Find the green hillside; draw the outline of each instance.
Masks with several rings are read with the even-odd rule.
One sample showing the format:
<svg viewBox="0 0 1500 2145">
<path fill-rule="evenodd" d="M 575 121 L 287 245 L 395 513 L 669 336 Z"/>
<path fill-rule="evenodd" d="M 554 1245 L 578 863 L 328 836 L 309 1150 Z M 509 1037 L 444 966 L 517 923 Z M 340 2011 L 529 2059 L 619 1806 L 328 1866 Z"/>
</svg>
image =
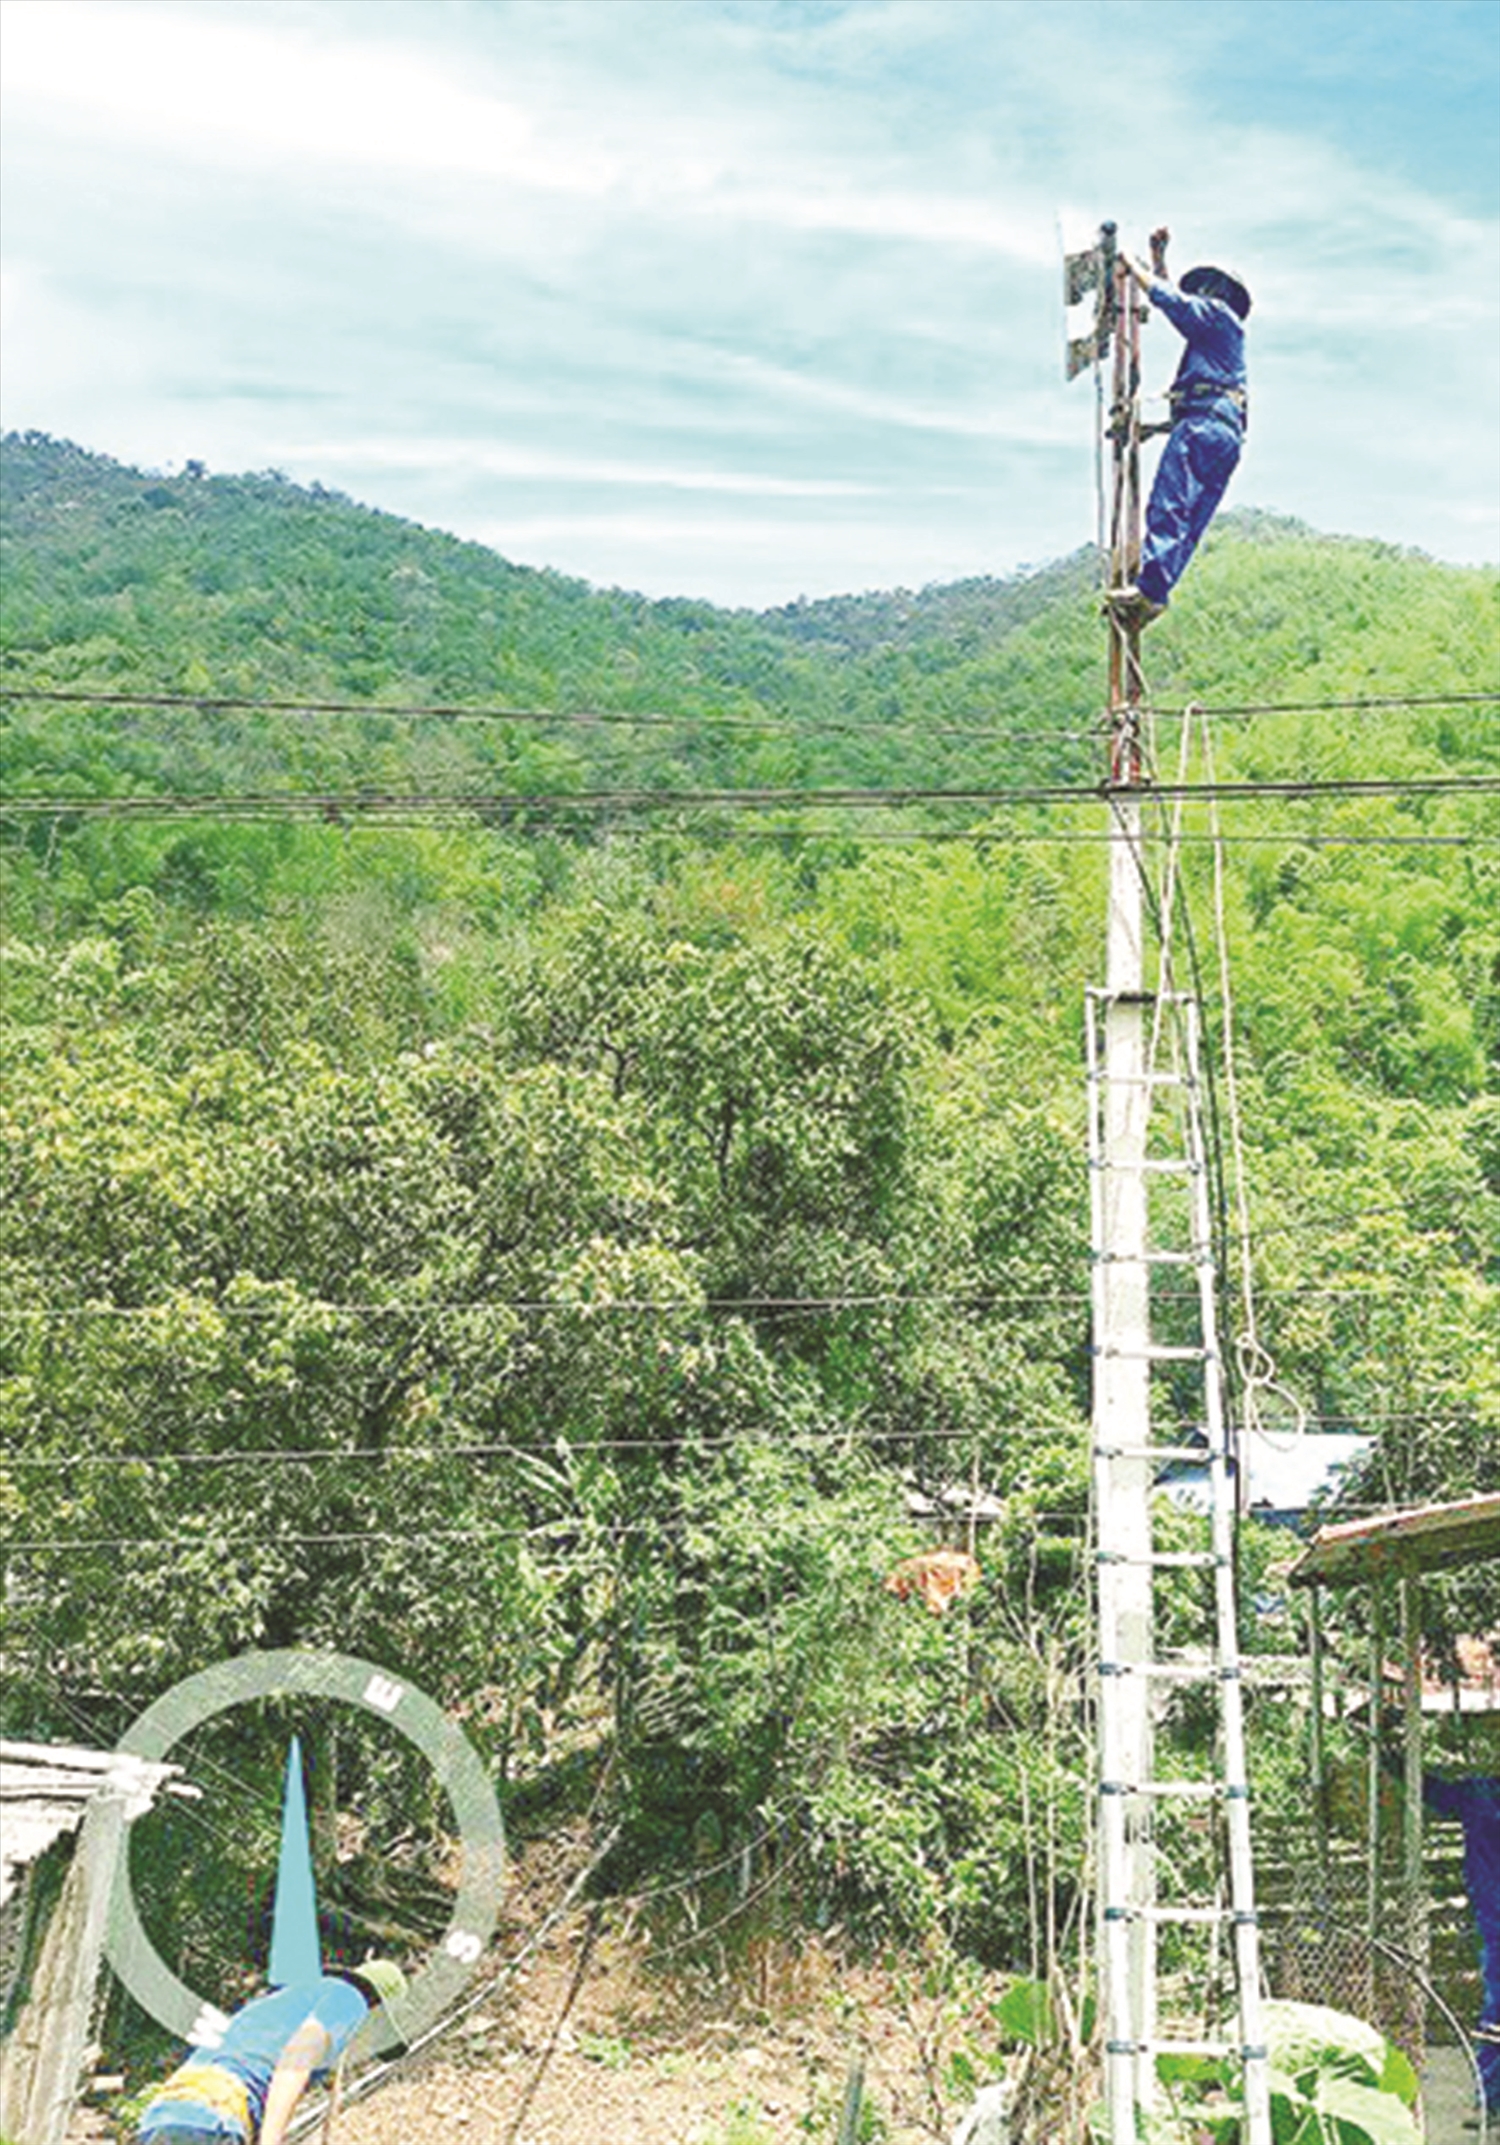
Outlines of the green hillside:
<svg viewBox="0 0 1500 2145">
<path fill-rule="evenodd" d="M 737 613 L 596 590 L 273 476 L 156 478 L 31 434 L 4 444 L 5 992 L 0 1328 L 8 1732 L 107 1742 L 136 1708 L 203 1661 L 259 1644 L 324 1643 L 403 1668 L 470 1722 L 523 1829 L 596 1790 L 623 1826 L 615 1882 L 781 1839 L 801 1842 L 782 1910 L 1006 1965 L 1024 1964 L 1078 1906 L 1086 1760 L 1075 1685 L 1087 1652 L 1088 1214 L 1081 1067 L 1082 994 L 1102 973 L 1101 635 L 1087 554 L 1018 578 Z M 1150 640 L 1156 773 L 1257 787 L 1184 802 L 1173 972 L 1203 997 L 1218 1075 L 1217 1154 L 1245 1146 L 1259 1336 L 1311 1425 L 1379 1435 L 1354 1501 L 1500 1488 L 1500 795 L 1500 602 L 1500 577 L 1258 516 L 1227 518 Z M 924 1542 L 909 1496 L 978 1479 L 999 1499 L 976 1594 L 940 1620 L 882 1590 L 892 1563 Z M 1283 1699 L 1264 1698 L 1251 1724 L 1266 1809 L 1296 1811 L 1300 1733 Z M 1273 1575 L 1286 1543 L 1249 1528 L 1245 1580 L 1252 1646 L 1299 1644 Z M 189 1958 L 217 1941 L 200 1902 L 163 1879 L 163 1939 Z M 1493 1613 L 1457 1581 L 1430 1601 L 1437 1642 Z M 766 815 L 673 793 L 753 787 L 792 793 Z M 910 791 L 877 814 L 809 791 Z M 1221 924 L 1240 1114 L 1228 1116 Z"/>
<path fill-rule="evenodd" d="M 691 791 L 726 786 L 983 788 L 1091 777 L 1097 764 L 1098 630 L 1090 553 L 1008 580 L 802 603 L 758 616 L 685 600 L 654 601 L 510 564 L 487 550 L 270 476 L 153 478 L 65 444 L 29 434 L 5 441 L 2 646 L 8 686 L 275 701 L 286 699 L 520 710 L 529 720 L 413 724 L 398 716 L 164 715 L 12 705 L 7 751 L 12 790 L 234 792 L 291 789 L 560 793 L 611 786 Z M 1383 547 L 1318 539 L 1300 527 L 1253 515 L 1228 518 L 1197 571 L 1197 599 L 1157 630 L 1161 700 L 1324 698 L 1469 688 L 1494 660 L 1494 582 Z"/>
<path fill-rule="evenodd" d="M 912 598 L 909 621 L 889 598 L 855 599 L 857 656 L 823 630 L 821 606 L 758 617 L 685 600 L 657 602 L 509 564 L 490 551 L 271 477 L 184 477 L 162 482 L 62 444 L 29 436 L 5 442 L 4 646 L 13 683 L 228 696 L 477 705 L 570 716 L 591 711 L 675 720 L 585 728 L 566 720 L 445 732 L 440 752 L 387 725 L 257 726 L 259 777 L 422 781 L 437 763 L 447 776 L 554 789 L 614 778 L 672 788 L 734 781 L 843 783 L 932 776 L 934 742 L 909 730 L 942 721 L 981 729 L 983 741 L 945 738 L 936 751 L 939 772 L 971 782 L 993 765 L 995 732 L 1019 727 L 1013 715 L 995 716 L 1000 693 L 1030 692 L 1025 653 L 1007 668 L 1005 644 L 1060 601 L 1074 623 L 1087 617 L 1086 559 L 1027 581 Z M 162 781 L 162 729 L 122 719 L 99 741 L 119 774 Z M 179 734 L 180 781 L 234 778 L 234 755 L 193 748 Z M 56 770 L 54 735 L 45 725 L 31 747 Z M 1025 721 L 1047 730 L 1053 693 Z M 76 716 L 69 721 L 68 763 L 82 750 Z M 1076 768 L 1079 756 L 1060 747 L 1048 760 Z"/>
</svg>

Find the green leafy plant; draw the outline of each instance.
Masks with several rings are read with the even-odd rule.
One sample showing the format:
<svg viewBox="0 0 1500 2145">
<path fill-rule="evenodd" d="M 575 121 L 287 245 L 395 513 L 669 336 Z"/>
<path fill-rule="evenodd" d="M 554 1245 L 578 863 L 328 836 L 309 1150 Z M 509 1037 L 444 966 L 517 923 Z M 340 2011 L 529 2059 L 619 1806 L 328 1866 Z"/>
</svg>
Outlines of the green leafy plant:
<svg viewBox="0 0 1500 2145">
<path fill-rule="evenodd" d="M 1409 2060 L 1370 2024 L 1327 2007 L 1277 2000 L 1265 2009 L 1273 2126 L 1276 2145 L 1421 2145 L 1421 2131 L 1413 2111 L 1420 2086 Z M 1164 2054 L 1158 2058 L 1158 2073 L 1168 2089 L 1179 2134 L 1238 2145 L 1244 2133 L 1243 2099 L 1235 2067 L 1223 2059 Z"/>
<path fill-rule="evenodd" d="M 613 2071 L 629 2069 L 634 2052 L 629 2041 L 621 2036 L 582 2030 L 577 2035 L 578 2052 L 587 2060 Z"/>
<path fill-rule="evenodd" d="M 775 2131 L 768 2118 L 764 2116 L 758 2102 L 742 2099 L 731 2108 L 713 2136 L 705 2145 L 774 2145 Z"/>
</svg>

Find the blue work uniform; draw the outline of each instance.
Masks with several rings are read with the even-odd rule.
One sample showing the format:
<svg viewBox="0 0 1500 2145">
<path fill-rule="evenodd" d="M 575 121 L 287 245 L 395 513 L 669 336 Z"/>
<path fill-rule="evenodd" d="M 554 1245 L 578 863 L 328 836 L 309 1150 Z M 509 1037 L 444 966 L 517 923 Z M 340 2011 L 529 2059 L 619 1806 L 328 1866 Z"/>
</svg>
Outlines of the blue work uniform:
<svg viewBox="0 0 1500 2145">
<path fill-rule="evenodd" d="M 1242 451 L 1246 420 L 1245 333 L 1243 323 L 1226 301 L 1203 294 L 1186 294 L 1165 279 L 1153 279 L 1148 298 L 1186 339 L 1186 347 L 1170 392 L 1173 425 L 1159 464 L 1148 505 L 1137 587 L 1152 604 L 1164 606 L 1219 504 Z"/>
<path fill-rule="evenodd" d="M 272 2076 L 288 2044 L 304 2025 L 314 2019 L 329 2036 L 328 2056 L 312 2075 L 320 2078 L 346 2046 L 370 2010 L 369 2000 L 356 1986 L 340 1977 L 328 1976 L 294 1985 L 253 2000 L 234 2014 L 217 2046 L 191 2046 L 178 2070 L 158 2090 L 140 2120 L 136 2139 L 143 2145 L 246 2145 L 257 2136 Z"/>
<path fill-rule="evenodd" d="M 1465 1886 L 1479 1938 L 1483 1984 L 1483 1998 L 1477 2056 L 1487 2113 L 1500 2112 L 1500 2037 L 1500 2021 L 1500 1777 L 1474 1777 L 1450 1781 L 1426 1773 L 1423 1783 L 1424 1804 L 1437 1816 L 1455 1819 L 1463 1826 Z"/>
</svg>

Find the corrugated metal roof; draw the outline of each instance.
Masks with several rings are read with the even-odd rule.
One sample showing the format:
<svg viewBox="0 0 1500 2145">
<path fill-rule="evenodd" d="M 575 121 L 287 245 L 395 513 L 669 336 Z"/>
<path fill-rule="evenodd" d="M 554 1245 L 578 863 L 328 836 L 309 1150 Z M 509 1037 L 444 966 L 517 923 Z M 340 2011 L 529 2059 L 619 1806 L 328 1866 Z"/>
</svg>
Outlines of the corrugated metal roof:
<svg viewBox="0 0 1500 2145">
<path fill-rule="evenodd" d="M 1364 1519 L 1322 1527 L 1287 1575 L 1292 1584 L 1366 1585 L 1376 1578 L 1445 1570 L 1500 1557 L 1500 1493 L 1488 1493 L 1453 1502 L 1399 1510 Z"/>
<path fill-rule="evenodd" d="M 1376 1442 L 1372 1436 L 1354 1433 L 1298 1433 L 1281 1436 L 1252 1428 L 1245 1441 L 1242 1458 L 1248 1484 L 1246 1495 L 1251 1516 L 1283 1521 L 1306 1512 L 1316 1496 L 1334 1489 L 1341 1474 L 1364 1458 Z M 1175 1462 L 1161 1472 L 1160 1487 L 1180 1508 L 1207 1513 L 1212 1505 L 1207 1438 L 1201 1433 L 1203 1463 Z"/>
</svg>

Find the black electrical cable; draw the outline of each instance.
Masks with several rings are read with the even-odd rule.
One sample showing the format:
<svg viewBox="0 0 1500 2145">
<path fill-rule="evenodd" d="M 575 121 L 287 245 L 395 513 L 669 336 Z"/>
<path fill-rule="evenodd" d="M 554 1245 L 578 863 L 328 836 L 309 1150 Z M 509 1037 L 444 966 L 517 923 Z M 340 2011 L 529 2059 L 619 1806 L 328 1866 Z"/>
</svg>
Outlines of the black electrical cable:
<svg viewBox="0 0 1500 2145">
<path fill-rule="evenodd" d="M 191 814 L 342 817 L 390 811 L 576 814 L 586 811 L 662 812 L 675 810 L 878 809 L 917 805 L 963 805 L 981 808 L 1059 804 L 1092 804 L 1117 792 L 1113 785 L 1041 783 L 998 787 L 915 785 L 874 788 L 581 789 L 574 791 L 319 792 L 311 791 L 87 795 L 12 792 L 4 799 L 6 809 L 15 814 L 61 813 L 80 817 Z M 1210 782 L 1158 782 L 1133 786 L 1133 792 L 1161 799 L 1231 802 L 1267 797 L 1298 799 L 1500 795 L 1500 775 L 1354 778 L 1264 778 Z"/>
<path fill-rule="evenodd" d="M 927 723 L 845 722 L 817 715 L 793 718 L 755 711 L 737 713 L 583 707 L 552 709 L 454 702 L 376 702 L 293 696 L 278 700 L 243 696 L 29 687 L 0 684 L 0 702 L 252 714 L 331 715 L 434 720 L 604 724 L 825 731 L 877 737 L 903 731 L 1016 741 L 990 722 L 941 730 Z M 1232 717 L 1260 714 L 1380 711 L 1500 704 L 1500 688 L 1433 694 L 1360 696 L 1319 701 L 1240 703 L 1192 703 L 1192 713 Z M 1095 733 L 1038 732 L 1038 742 L 1081 741 Z M 1142 711 L 1170 718 L 1184 713 L 1178 705 L 1158 706 L 1148 701 Z"/>
<path fill-rule="evenodd" d="M 913 847 L 961 843 L 984 847 L 1089 845 L 1109 838 L 1107 829 L 1055 829 L 975 827 L 768 826 L 764 825 L 671 827 L 597 820 L 585 830 L 561 814 L 554 823 L 531 818 L 523 826 L 507 827 L 476 821 L 470 809 L 435 812 L 384 810 L 341 821 L 333 814 L 330 821 L 343 836 L 440 825 L 503 835 L 568 837 L 586 832 L 591 839 L 636 840 L 670 837 L 700 843 L 806 843 L 853 844 L 863 849 L 886 845 Z M 1249 834 L 1210 833 L 1184 829 L 1177 838 L 1181 844 L 1332 849 L 1500 849 L 1500 833 L 1349 834 L 1302 827 Z M 214 815 L 165 808 L 128 815 L 137 823 L 156 824 Z M 301 814 L 221 814 L 225 824 L 284 824 Z M 81 814 L 63 806 L 52 814 L 55 824 L 71 818 L 105 819 L 105 812 Z M 18 814 L 18 821 L 41 816 L 37 814 Z M 0 802 L 0 825 L 7 814 Z"/>
<path fill-rule="evenodd" d="M 0 1457 L 0 1473 L 126 1468 L 133 1470 L 291 1465 L 311 1468 L 344 1464 L 368 1468 L 371 1454 L 354 1447 L 230 1448 L 112 1452 L 97 1450 L 56 1455 L 10 1453 Z M 777 1440 L 778 1449 L 818 1456 L 865 1447 L 883 1452 L 904 1445 L 924 1447 L 972 1443 L 979 1434 L 971 1427 L 907 1429 L 849 1426 L 814 1432 L 782 1432 Z M 380 1453 L 381 1465 L 450 1465 L 482 1459 L 510 1458 L 552 1464 L 557 1452 L 556 1445 L 478 1441 L 439 1445 L 385 1446 Z M 693 1458 L 734 1453 L 744 1441 L 740 1433 L 726 1432 L 674 1440 L 671 1436 L 583 1438 L 568 1448 L 570 1457 L 626 1452 L 664 1455 L 675 1450 Z M 1307 1417 L 1308 1424 L 1336 1424 L 1319 1434 L 1362 1439 L 1384 1428 L 1438 1427 L 1454 1419 L 1439 1412 L 1362 1418 L 1363 1427 L 1350 1427 L 1345 1417 Z M 1059 1441 L 1087 1435 L 1079 1423 L 1001 1424 L 988 1434 L 1001 1446 L 1012 1440 Z"/>
</svg>

